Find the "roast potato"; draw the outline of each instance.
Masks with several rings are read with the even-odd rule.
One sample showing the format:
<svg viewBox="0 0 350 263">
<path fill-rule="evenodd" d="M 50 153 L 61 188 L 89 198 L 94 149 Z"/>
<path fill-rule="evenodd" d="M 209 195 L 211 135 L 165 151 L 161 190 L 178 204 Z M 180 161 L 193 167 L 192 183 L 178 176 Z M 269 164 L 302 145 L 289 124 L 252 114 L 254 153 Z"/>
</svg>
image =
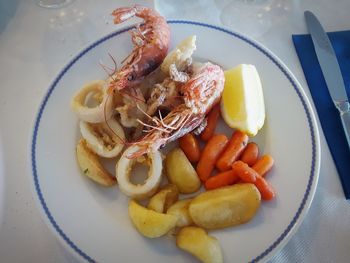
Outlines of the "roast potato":
<svg viewBox="0 0 350 263">
<path fill-rule="evenodd" d="M 101 164 L 98 156 L 93 152 L 89 148 L 85 139 L 81 139 L 78 143 L 76 150 L 76 154 L 79 166 L 84 175 L 103 186 L 111 186 L 117 184 L 116 178 L 107 171 Z"/>
<path fill-rule="evenodd" d="M 200 194 L 192 200 L 189 206 L 189 213 L 195 224 L 206 229 L 217 229 L 242 224 L 249 221 L 255 214 L 260 206 L 261 197 L 257 188 L 252 184 L 236 184 L 231 186 L 230 186 L 208 191 Z"/>
<path fill-rule="evenodd" d="M 130 200 L 128 209 L 129 215 L 133 224 L 140 233 L 145 236 L 149 238 L 154 238 L 159 237 L 166 234 L 170 230 L 175 227 L 177 221 L 177 217 L 173 215 L 160 213 L 154 211 L 146 208 L 140 205 L 134 200 Z"/>
<path fill-rule="evenodd" d="M 153 196 L 151 198 L 148 205 L 148 208 L 160 213 L 166 212 L 169 207 L 178 200 L 178 196 L 179 194 L 176 185 L 170 184 L 164 187 L 157 193 Z"/>
<path fill-rule="evenodd" d="M 178 247 L 190 253 L 196 257 L 200 260 L 205 263 L 223 263 L 223 258 L 220 245 L 218 241 L 215 237 L 208 236 L 205 230 L 201 228 L 197 227 L 183 227 L 179 232 L 177 236 L 176 242 Z"/>
<path fill-rule="evenodd" d="M 180 193 L 188 194 L 189 193 L 193 193 L 197 191 L 201 187 L 201 183 L 195 170 L 190 162 L 187 158 L 183 151 L 179 148 L 175 148 L 167 154 L 166 159 L 166 170 L 168 179 L 171 183 L 175 184 L 178 188 Z"/>
<path fill-rule="evenodd" d="M 176 225 L 177 227 L 181 227 L 188 226 L 193 224 L 193 221 L 191 217 L 190 216 L 188 208 L 192 199 L 182 199 L 184 200 L 180 200 L 175 203 L 167 210 L 167 214 L 169 214 L 177 216 L 178 218 Z"/>
</svg>

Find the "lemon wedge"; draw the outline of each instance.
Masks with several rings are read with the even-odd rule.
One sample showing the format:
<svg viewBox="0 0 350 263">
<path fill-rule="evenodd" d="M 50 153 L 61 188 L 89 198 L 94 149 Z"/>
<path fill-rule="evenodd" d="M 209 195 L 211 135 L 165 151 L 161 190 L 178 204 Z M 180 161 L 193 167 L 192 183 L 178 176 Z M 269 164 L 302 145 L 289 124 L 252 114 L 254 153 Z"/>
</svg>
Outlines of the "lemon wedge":
<svg viewBox="0 0 350 263">
<path fill-rule="evenodd" d="M 265 107 L 262 87 L 259 75 L 254 65 L 245 64 L 241 64 L 233 68 L 225 71 L 225 84 L 221 101 L 221 110 L 222 116 L 228 126 L 239 130 L 246 133 L 250 136 L 255 136 L 264 123 L 265 119 Z"/>
</svg>

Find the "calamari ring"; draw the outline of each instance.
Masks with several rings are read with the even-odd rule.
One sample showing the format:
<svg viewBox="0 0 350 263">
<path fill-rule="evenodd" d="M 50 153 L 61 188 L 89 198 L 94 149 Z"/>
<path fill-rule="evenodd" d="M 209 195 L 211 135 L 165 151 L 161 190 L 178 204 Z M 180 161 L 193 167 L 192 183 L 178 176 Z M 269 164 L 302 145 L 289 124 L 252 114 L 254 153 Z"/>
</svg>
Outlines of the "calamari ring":
<svg viewBox="0 0 350 263">
<path fill-rule="evenodd" d="M 84 121 L 80 121 L 80 130 L 83 137 L 87 142 L 88 145 L 91 150 L 101 157 L 110 158 L 116 157 L 122 150 L 124 145 L 122 140 L 125 140 L 125 134 L 123 129 L 119 123 L 113 118 L 108 119 L 108 126 L 106 122 L 98 123 L 89 123 Z"/>
<path fill-rule="evenodd" d="M 97 123 L 105 121 L 105 119 L 109 119 L 112 115 L 113 111 L 113 97 L 109 98 L 109 96 L 107 93 L 107 85 L 105 81 L 101 80 L 97 80 L 86 84 L 74 95 L 71 102 L 71 106 L 73 110 L 78 116 L 81 120 L 92 123 Z M 92 93 L 102 93 L 102 100 L 100 104 L 95 107 L 89 107 L 85 105 L 87 96 Z"/>
<path fill-rule="evenodd" d="M 152 153 L 148 153 L 149 168 L 148 177 L 143 185 L 136 185 L 130 182 L 130 174 L 133 164 L 138 160 L 128 158 L 128 156 L 140 150 L 138 145 L 134 145 L 127 148 L 122 155 L 116 167 L 116 175 L 120 190 L 126 195 L 136 199 L 143 199 L 152 196 L 156 192 L 159 185 L 161 181 L 162 173 L 162 158 L 160 152 L 158 151 Z"/>
</svg>

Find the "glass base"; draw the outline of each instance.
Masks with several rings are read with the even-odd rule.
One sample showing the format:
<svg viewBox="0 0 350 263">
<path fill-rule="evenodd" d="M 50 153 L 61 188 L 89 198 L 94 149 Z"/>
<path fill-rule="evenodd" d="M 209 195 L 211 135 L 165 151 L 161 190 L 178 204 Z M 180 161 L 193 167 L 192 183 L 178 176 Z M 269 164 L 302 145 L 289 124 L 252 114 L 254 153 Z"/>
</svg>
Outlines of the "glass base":
<svg viewBox="0 0 350 263">
<path fill-rule="evenodd" d="M 75 0 L 40 0 L 36 1 L 39 6 L 46 8 L 60 8 L 69 4 L 73 2 Z"/>
<path fill-rule="evenodd" d="M 242 33 L 247 34 L 252 37 L 259 37 L 266 33 L 271 28 L 272 20 L 272 12 L 273 8 L 274 0 L 233 0 L 225 2 L 225 6 L 223 3 L 224 1 L 216 0 L 216 3 L 223 5 L 221 9 L 220 20 L 222 24 Z"/>
</svg>

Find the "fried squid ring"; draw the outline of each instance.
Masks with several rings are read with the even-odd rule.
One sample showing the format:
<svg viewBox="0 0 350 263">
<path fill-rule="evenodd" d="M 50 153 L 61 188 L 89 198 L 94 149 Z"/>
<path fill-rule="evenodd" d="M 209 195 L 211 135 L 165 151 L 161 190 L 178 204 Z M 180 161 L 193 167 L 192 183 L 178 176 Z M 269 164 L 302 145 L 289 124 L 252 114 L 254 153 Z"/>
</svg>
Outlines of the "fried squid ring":
<svg viewBox="0 0 350 263">
<path fill-rule="evenodd" d="M 110 158 L 116 157 L 121 151 L 123 149 L 125 137 L 124 131 L 118 121 L 113 118 L 108 120 L 108 126 L 106 122 L 100 123 L 89 123 L 84 121 L 80 121 L 80 130 L 83 137 L 87 142 L 88 145 L 91 150 L 101 157 Z"/>
<path fill-rule="evenodd" d="M 79 119 L 88 122 L 93 123 L 97 123 L 105 121 L 105 119 L 109 119 L 112 115 L 113 111 L 113 98 L 111 95 L 110 99 L 107 90 L 107 85 L 105 81 L 101 80 L 97 80 L 89 83 L 83 86 L 74 96 L 71 102 L 71 106 L 74 112 L 78 115 Z M 92 95 L 99 96 L 101 99 L 100 103 L 95 107 L 88 107 L 86 104 L 87 99 L 90 94 Z"/>
<path fill-rule="evenodd" d="M 120 190 L 126 195 L 136 199 L 143 199 L 152 196 L 156 192 L 159 185 L 161 181 L 162 169 L 162 159 L 161 155 L 159 151 L 147 154 L 147 162 L 149 166 L 148 177 L 145 182 L 141 185 L 137 185 L 133 184 L 130 180 L 130 176 L 133 165 L 135 162 L 139 161 L 138 158 L 132 159 L 128 158 L 128 156 L 140 150 L 138 146 L 134 145 L 125 150 L 116 166 L 116 175 Z"/>
</svg>

